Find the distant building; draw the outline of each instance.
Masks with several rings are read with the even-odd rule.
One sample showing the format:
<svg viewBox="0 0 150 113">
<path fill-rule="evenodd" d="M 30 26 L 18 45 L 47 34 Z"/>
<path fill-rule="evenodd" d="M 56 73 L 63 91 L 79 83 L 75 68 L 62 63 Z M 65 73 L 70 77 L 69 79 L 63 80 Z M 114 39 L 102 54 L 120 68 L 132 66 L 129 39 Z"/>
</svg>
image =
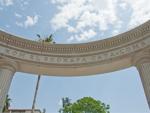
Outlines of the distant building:
<svg viewBox="0 0 150 113">
<path fill-rule="evenodd" d="M 32 109 L 10 109 L 6 112 L 3 113 L 31 113 Z M 42 113 L 39 109 L 35 109 L 34 112 L 35 113 Z"/>
</svg>

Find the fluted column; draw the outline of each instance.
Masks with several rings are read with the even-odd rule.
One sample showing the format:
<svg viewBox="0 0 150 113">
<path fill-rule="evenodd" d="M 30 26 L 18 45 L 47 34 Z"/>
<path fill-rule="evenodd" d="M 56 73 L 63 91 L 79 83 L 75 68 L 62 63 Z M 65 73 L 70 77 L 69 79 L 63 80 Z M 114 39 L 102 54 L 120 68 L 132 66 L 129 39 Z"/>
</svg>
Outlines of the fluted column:
<svg viewBox="0 0 150 113">
<path fill-rule="evenodd" d="M 143 86 L 146 98 L 147 98 L 147 101 L 150 109 L 150 51 L 148 50 L 144 50 L 146 51 L 143 51 L 139 53 L 134 56 L 134 61 L 135 65 L 137 68 L 140 74 L 140 76 Z"/>
<path fill-rule="evenodd" d="M 13 64 L 3 61 L 0 60 L 0 113 L 2 113 L 3 108 L 5 103 L 6 96 L 8 93 L 11 83 L 13 76 L 15 72 L 15 66 L 14 68 Z"/>
</svg>

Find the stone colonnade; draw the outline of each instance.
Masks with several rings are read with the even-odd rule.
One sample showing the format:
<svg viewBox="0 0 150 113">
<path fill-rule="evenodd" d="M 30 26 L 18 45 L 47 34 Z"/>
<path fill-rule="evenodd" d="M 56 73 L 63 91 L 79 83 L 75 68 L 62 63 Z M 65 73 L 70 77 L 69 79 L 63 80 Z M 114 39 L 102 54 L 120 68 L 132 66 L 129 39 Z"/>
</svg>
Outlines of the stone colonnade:
<svg viewBox="0 0 150 113">
<path fill-rule="evenodd" d="M 150 50 L 147 50 L 137 53 L 136 52 L 133 58 L 133 63 L 137 68 L 140 74 L 141 79 L 145 93 L 149 107 L 150 109 Z M 0 59 L 0 113 L 2 113 L 2 111 L 5 101 L 5 99 L 9 89 L 13 76 L 16 71 L 16 66 L 14 62 L 3 61 L 3 59 Z"/>
<path fill-rule="evenodd" d="M 14 63 L 10 62 L 6 62 L 2 60 L 4 59 L 0 59 L 0 113 L 2 113 L 5 102 L 6 97 L 8 93 L 11 83 L 11 82 L 13 78 L 13 76 L 16 71 Z"/>
</svg>

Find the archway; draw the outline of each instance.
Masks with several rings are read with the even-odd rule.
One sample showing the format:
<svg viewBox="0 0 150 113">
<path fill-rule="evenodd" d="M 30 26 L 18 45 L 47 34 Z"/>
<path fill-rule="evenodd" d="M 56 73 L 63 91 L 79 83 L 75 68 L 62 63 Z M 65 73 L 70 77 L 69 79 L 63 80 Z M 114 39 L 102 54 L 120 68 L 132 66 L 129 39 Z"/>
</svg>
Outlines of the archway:
<svg viewBox="0 0 150 113">
<path fill-rule="evenodd" d="M 114 37 L 100 41 L 93 42 L 81 44 L 57 44 L 53 45 L 45 44 L 23 39 L 2 31 L 0 31 L 0 96 L 1 94 L 0 103 L 0 113 L 1 113 L 2 107 L 12 79 L 15 72 L 24 72 L 28 73 L 41 74 L 63 76 L 81 76 L 109 72 L 113 71 L 118 70 L 132 66 L 136 66 L 139 71 L 147 99 L 149 105 L 150 107 L 150 75 L 149 77 L 150 69 L 150 20 L 142 25 L 132 30 Z"/>
</svg>

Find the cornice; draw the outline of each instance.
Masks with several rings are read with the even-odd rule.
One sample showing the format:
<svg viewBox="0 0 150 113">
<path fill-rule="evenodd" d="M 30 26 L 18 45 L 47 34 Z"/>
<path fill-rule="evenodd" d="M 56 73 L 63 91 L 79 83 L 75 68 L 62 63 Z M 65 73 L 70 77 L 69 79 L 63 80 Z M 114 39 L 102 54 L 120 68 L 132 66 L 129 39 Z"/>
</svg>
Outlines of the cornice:
<svg viewBox="0 0 150 113">
<path fill-rule="evenodd" d="M 101 51 L 110 49 L 118 47 L 123 45 L 128 44 L 141 39 L 142 38 L 146 35 L 150 35 L 150 21 L 149 21 L 145 23 L 136 28 L 129 31 L 113 37 L 106 39 L 98 41 L 88 43 L 78 44 L 48 44 L 46 43 L 44 44 L 29 40 L 24 39 L 20 37 L 18 37 L 2 31 L 0 31 L 0 40 L 1 44 L 4 44 L 9 46 L 13 46 L 21 49 L 32 51 L 30 50 L 37 52 L 35 51 L 40 52 L 40 51 L 44 52 L 60 54 L 62 53 L 63 54 L 81 53 L 84 53 L 96 51 Z"/>
</svg>

